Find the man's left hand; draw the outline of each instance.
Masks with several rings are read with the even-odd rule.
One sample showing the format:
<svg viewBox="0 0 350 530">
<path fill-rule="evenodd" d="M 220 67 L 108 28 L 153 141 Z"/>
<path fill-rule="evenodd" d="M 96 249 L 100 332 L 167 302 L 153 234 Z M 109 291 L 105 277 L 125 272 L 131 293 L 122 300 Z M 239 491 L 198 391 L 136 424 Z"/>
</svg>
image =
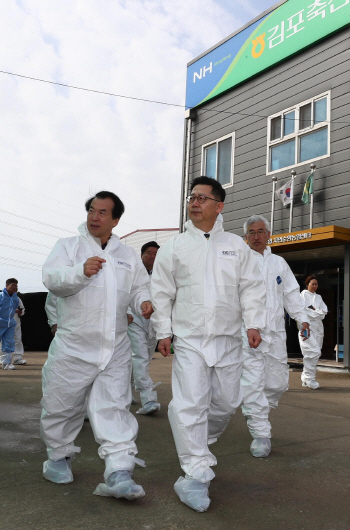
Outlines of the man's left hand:
<svg viewBox="0 0 350 530">
<path fill-rule="evenodd" d="M 248 329 L 247 331 L 247 335 L 249 346 L 254 349 L 258 347 L 262 340 L 259 331 L 255 329 Z"/>
<path fill-rule="evenodd" d="M 303 322 L 302 325 L 302 327 L 300 331 L 300 335 L 303 337 L 303 341 L 307 340 L 310 336 L 310 330 L 309 323 L 305 322 Z M 308 335 L 306 338 L 304 335 L 304 331 L 306 330 L 308 331 Z"/>
<path fill-rule="evenodd" d="M 145 319 L 149 319 L 154 311 L 152 305 L 150 301 L 146 301 L 141 304 L 142 314 L 142 315 Z"/>
<path fill-rule="evenodd" d="M 158 351 L 165 357 L 171 357 L 171 337 L 167 337 L 169 338 L 161 339 L 159 340 L 158 347 Z"/>
</svg>

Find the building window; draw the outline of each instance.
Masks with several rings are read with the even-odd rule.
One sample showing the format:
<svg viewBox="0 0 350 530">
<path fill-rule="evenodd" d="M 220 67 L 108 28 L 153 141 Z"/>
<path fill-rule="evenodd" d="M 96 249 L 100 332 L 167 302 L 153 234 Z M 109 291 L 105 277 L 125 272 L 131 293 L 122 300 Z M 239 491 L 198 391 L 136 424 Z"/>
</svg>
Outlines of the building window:
<svg viewBox="0 0 350 530">
<path fill-rule="evenodd" d="M 233 165 L 234 143 L 234 134 L 230 134 L 215 141 L 202 146 L 202 165 L 201 172 L 202 174 L 215 179 L 221 183 L 223 187 L 227 187 L 233 185 L 233 171 L 234 163 Z"/>
<path fill-rule="evenodd" d="M 268 118 L 268 143 L 267 166 L 267 173 L 275 172 L 287 168 L 296 166 L 308 161 L 311 161 L 329 156 L 330 152 L 330 93 L 327 92 L 279 113 Z"/>
</svg>

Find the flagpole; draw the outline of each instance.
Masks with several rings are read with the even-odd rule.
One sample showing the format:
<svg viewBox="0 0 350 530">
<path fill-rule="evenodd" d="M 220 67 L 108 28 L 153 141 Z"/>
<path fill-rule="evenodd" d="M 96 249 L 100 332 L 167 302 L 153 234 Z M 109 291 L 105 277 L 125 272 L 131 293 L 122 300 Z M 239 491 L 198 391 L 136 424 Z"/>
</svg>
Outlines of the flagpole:
<svg viewBox="0 0 350 530">
<path fill-rule="evenodd" d="M 275 199 L 275 193 L 277 180 L 277 176 L 273 176 L 272 179 L 273 184 L 272 197 L 271 217 L 270 229 L 270 233 L 271 237 L 273 235 L 274 223 L 274 216 L 275 202 L 274 197 Z"/>
<path fill-rule="evenodd" d="M 289 229 L 289 233 L 293 232 L 292 231 L 293 210 L 294 198 L 294 179 L 296 175 L 296 171 L 292 169 L 291 174 L 292 178 L 291 187 L 291 195 L 290 210 Z"/>
<path fill-rule="evenodd" d="M 314 228 L 313 227 L 313 215 L 314 197 L 314 192 L 313 194 L 314 185 L 312 187 L 312 191 L 310 199 L 310 229 Z M 311 172 L 312 170 L 313 174 L 314 175 L 315 171 L 316 166 L 313 162 L 311 165 L 310 163 Z M 313 181 L 313 185 L 314 184 L 314 180 Z M 314 176 L 313 176 L 313 180 L 314 179 Z"/>
</svg>

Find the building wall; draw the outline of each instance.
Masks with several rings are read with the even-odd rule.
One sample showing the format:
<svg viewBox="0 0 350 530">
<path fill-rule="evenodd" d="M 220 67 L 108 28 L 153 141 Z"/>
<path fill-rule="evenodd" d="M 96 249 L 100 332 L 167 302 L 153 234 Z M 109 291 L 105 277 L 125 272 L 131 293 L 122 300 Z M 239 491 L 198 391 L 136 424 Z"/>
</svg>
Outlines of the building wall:
<svg viewBox="0 0 350 530">
<path fill-rule="evenodd" d="M 350 190 L 350 146 L 350 29 L 346 28 L 288 60 L 197 109 L 197 115 L 192 126 L 189 181 L 201 174 L 201 149 L 202 145 L 235 131 L 234 184 L 227 189 L 227 198 L 224 213 L 225 229 L 242 235 L 242 225 L 247 217 L 254 213 L 262 214 L 270 220 L 272 187 L 271 175 L 266 176 L 267 140 L 267 117 L 331 89 L 331 100 L 330 157 L 316 161 L 314 192 L 314 227 L 334 224 L 350 228 L 349 204 Z M 310 171 L 310 161 L 296 168 L 293 230 L 303 230 L 309 228 L 309 206 L 300 202 L 303 188 Z M 289 210 L 276 200 L 275 205 L 275 233 L 288 232 Z M 279 187 L 287 182 L 291 169 L 277 173 Z"/>
<path fill-rule="evenodd" d="M 121 237 L 121 242 L 132 247 L 139 253 L 143 244 L 144 244 L 150 241 L 156 241 L 160 246 L 166 242 L 169 239 L 178 233 L 178 229 L 170 229 L 168 230 L 139 230 L 132 233 L 128 235 Z"/>
</svg>

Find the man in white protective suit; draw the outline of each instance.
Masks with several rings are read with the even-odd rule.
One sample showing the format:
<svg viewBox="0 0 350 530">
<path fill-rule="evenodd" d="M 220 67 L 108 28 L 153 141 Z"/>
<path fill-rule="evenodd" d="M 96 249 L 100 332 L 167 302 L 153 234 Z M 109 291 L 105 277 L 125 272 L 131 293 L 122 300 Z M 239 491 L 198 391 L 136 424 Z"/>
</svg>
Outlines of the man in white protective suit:
<svg viewBox="0 0 350 530">
<path fill-rule="evenodd" d="M 243 393 L 242 411 L 247 420 L 248 427 L 253 439 L 250 448 L 251 454 L 255 457 L 267 457 L 271 450 L 271 426 L 268 418 L 270 409 L 278 406 L 278 402 L 283 393 L 288 390 L 289 370 L 287 362 L 286 338 L 284 308 L 292 318 L 302 322 L 301 334 L 307 329 L 310 333 L 308 319 L 300 294 L 299 286 L 287 262 L 281 257 L 273 254 L 267 244 L 270 237 L 270 229 L 268 221 L 260 215 L 253 215 L 244 223 L 244 231 L 246 240 L 264 278 L 266 289 L 266 305 L 267 313 L 266 328 L 261 332 L 262 341 L 256 349 L 251 348 L 243 336 L 243 352 L 244 358 L 241 382 Z"/>
<path fill-rule="evenodd" d="M 158 350 L 165 356 L 170 356 L 171 335 L 174 335 L 174 353 L 172 383 L 173 398 L 169 406 L 169 417 L 181 466 L 185 473 L 185 478 L 181 476 L 173 487 L 183 503 L 200 512 L 206 511 L 210 503 L 208 488 L 215 475 L 211 468 L 217 463 L 207 444 L 215 442 L 225 429 L 231 416 L 241 402 L 240 378 L 242 363 L 242 348 L 241 327 L 243 314 L 251 347 L 257 347 L 261 339 L 258 331 L 265 326 L 265 286 L 257 265 L 248 247 L 240 237 L 224 231 L 222 225 L 223 219 L 220 214 L 224 207 L 225 191 L 217 180 L 206 177 L 197 177 L 191 184 L 190 195 L 187 199 L 190 220 L 185 225 L 186 231 L 167 241 L 158 252 L 153 271 L 151 286 L 152 301 L 155 311 L 151 319 L 159 340 Z"/>
<path fill-rule="evenodd" d="M 41 435 L 47 447 L 48 458 L 43 467 L 43 474 L 46 479 L 57 483 L 70 483 L 73 479 L 71 464 L 75 455 L 81 449 L 73 444 L 83 424 L 87 401 L 88 414 L 96 442 L 100 444 L 98 452 L 100 457 L 105 460 L 105 483 L 98 486 L 93 493 L 106 496 L 123 497 L 131 500 L 144 496 L 144 490 L 132 480 L 137 451 L 135 441 L 138 429 L 137 421 L 129 411 L 131 400 L 131 350 L 127 332 L 127 309 L 130 304 L 135 313 L 149 318 L 152 312 L 149 290 L 149 278 L 139 257 L 131 247 L 121 244 L 119 238 L 111 233 L 124 211 L 124 204 L 114 193 L 104 191 L 98 193 L 86 202 L 87 221 L 78 228 L 81 235 L 58 240 L 43 266 L 43 281 L 48 290 L 57 297 L 57 330 L 49 349 L 48 358 L 43 368 L 43 390 L 41 426 Z"/>
<path fill-rule="evenodd" d="M 139 414 L 152 414 L 160 410 L 160 404 L 157 400 L 157 392 L 154 390 L 155 386 L 149 374 L 149 368 L 150 362 L 155 351 L 157 340 L 151 323 L 143 317 L 135 314 L 130 309 L 127 313 L 132 315 L 132 320 L 128 328 L 128 333 L 131 344 L 132 352 L 132 367 L 135 390 L 140 393 L 142 407 L 136 412 Z M 142 245 L 141 252 L 141 259 L 147 272 L 151 278 L 154 263 L 159 247 L 155 241 L 151 241 Z"/>
</svg>

